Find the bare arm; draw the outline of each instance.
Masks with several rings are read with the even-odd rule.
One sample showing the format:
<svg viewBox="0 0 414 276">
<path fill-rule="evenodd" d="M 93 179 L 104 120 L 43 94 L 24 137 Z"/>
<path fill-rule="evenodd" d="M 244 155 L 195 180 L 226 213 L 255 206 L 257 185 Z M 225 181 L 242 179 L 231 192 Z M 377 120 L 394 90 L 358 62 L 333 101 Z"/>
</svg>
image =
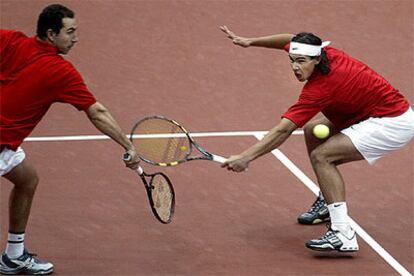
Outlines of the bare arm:
<svg viewBox="0 0 414 276">
<path fill-rule="evenodd" d="M 269 131 L 269 133 L 261 140 L 249 148 L 238 155 L 232 156 L 221 166 L 226 167 L 230 170 L 238 172 L 244 171 L 248 166 L 250 162 L 267 153 L 268 153 L 282 145 L 297 127 L 293 122 L 283 117 L 279 124 Z"/>
<path fill-rule="evenodd" d="M 281 49 L 295 36 L 292 34 L 279 34 L 261 37 L 251 38 L 241 37 L 237 35 L 233 32 L 229 30 L 226 26 L 221 26 L 220 29 L 232 40 L 234 44 L 244 47 L 254 46 L 259 47 L 273 48 L 277 49 Z"/>
<path fill-rule="evenodd" d="M 86 111 L 87 116 L 94 126 L 104 134 L 108 135 L 109 137 L 123 147 L 127 153 L 129 153 L 132 157 L 130 161 L 125 162 L 127 166 L 133 169 L 137 168 L 139 161 L 139 159 L 134 146 L 131 142 L 122 131 L 118 124 L 107 109 L 101 103 L 97 102 L 89 107 Z"/>
</svg>

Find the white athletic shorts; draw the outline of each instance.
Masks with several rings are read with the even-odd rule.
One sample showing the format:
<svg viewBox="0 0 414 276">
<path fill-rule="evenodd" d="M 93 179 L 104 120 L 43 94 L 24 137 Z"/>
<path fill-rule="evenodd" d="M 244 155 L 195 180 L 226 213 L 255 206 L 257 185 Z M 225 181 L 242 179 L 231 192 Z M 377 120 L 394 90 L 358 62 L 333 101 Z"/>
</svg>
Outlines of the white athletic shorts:
<svg viewBox="0 0 414 276">
<path fill-rule="evenodd" d="M 25 153 L 21 147 L 19 147 L 16 151 L 6 148 L 3 149 L 0 154 L 0 176 L 2 176 L 8 173 L 23 161 L 25 157 Z"/>
<path fill-rule="evenodd" d="M 372 165 L 383 156 L 389 153 L 401 148 L 410 142 L 410 141 L 414 136 L 414 111 L 410 107 L 405 113 L 399 116 L 395 117 L 369 118 L 366 120 L 342 130 L 341 133 L 342 133 L 349 137 L 356 148 L 367 161 L 371 165 Z"/>
</svg>

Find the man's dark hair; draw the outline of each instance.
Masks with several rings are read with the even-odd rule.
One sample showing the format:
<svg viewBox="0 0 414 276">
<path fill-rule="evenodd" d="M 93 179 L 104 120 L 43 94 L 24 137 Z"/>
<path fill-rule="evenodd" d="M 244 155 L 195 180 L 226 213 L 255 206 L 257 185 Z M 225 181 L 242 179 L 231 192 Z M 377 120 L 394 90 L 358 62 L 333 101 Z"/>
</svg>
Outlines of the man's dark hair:
<svg viewBox="0 0 414 276">
<path fill-rule="evenodd" d="M 292 40 L 293 42 L 297 42 L 306 44 L 315 45 L 319 46 L 322 45 L 322 40 L 314 34 L 305 32 L 301 32 L 293 37 Z M 329 60 L 324 49 L 322 47 L 320 58 L 321 58 L 320 63 L 315 67 L 324 75 L 328 74 L 330 71 Z M 318 57 L 316 55 L 315 57 L 311 57 L 311 59 L 314 59 Z"/>
<path fill-rule="evenodd" d="M 58 4 L 53 4 L 44 8 L 39 16 L 37 24 L 37 36 L 42 39 L 45 39 L 47 36 L 47 29 L 52 29 L 58 35 L 61 30 L 63 26 L 62 18 L 74 18 L 74 12 L 66 7 L 62 5 Z"/>
</svg>

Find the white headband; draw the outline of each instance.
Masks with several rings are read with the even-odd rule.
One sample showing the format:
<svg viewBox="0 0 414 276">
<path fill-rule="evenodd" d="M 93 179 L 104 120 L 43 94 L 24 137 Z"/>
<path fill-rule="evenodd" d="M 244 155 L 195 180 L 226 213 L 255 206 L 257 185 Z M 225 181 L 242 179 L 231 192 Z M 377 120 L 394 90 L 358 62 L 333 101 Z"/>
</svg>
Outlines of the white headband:
<svg viewBox="0 0 414 276">
<path fill-rule="evenodd" d="M 313 45 L 296 42 L 291 42 L 290 45 L 289 52 L 290 54 L 294 54 L 310 56 L 319 56 L 321 53 L 321 49 L 327 46 L 332 42 L 328 41 L 325 41 L 327 42 L 322 42 L 322 45 L 318 46 L 319 45 Z"/>
</svg>

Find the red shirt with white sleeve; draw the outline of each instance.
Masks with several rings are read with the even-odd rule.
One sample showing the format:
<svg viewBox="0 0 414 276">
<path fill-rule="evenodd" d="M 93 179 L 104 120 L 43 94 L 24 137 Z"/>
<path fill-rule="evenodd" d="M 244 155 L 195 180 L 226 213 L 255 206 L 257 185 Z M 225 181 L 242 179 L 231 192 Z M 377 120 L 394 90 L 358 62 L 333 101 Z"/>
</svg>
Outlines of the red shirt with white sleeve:
<svg viewBox="0 0 414 276">
<path fill-rule="evenodd" d="M 18 31 L 6 30 L 0 30 L 0 145 L 15 150 L 32 131 L 42 118 L 53 103 L 57 102 L 68 103 L 80 110 L 85 110 L 97 101 L 94 96 L 90 93 L 81 76 L 71 63 L 62 57 L 55 46 L 39 40 L 35 37 L 30 38 Z"/>
<path fill-rule="evenodd" d="M 338 129 L 343 129 L 370 117 L 395 117 L 400 115 L 408 110 L 409 104 L 402 94 L 380 75 L 363 63 L 349 56 L 344 52 L 329 46 L 324 48 L 330 63 L 331 72 L 324 76 L 316 69 L 304 86 L 297 102 L 286 111 L 282 116 L 292 121 L 300 128 L 319 112 L 323 113 Z M 286 44 L 285 50 L 289 51 L 289 44 Z"/>
</svg>

